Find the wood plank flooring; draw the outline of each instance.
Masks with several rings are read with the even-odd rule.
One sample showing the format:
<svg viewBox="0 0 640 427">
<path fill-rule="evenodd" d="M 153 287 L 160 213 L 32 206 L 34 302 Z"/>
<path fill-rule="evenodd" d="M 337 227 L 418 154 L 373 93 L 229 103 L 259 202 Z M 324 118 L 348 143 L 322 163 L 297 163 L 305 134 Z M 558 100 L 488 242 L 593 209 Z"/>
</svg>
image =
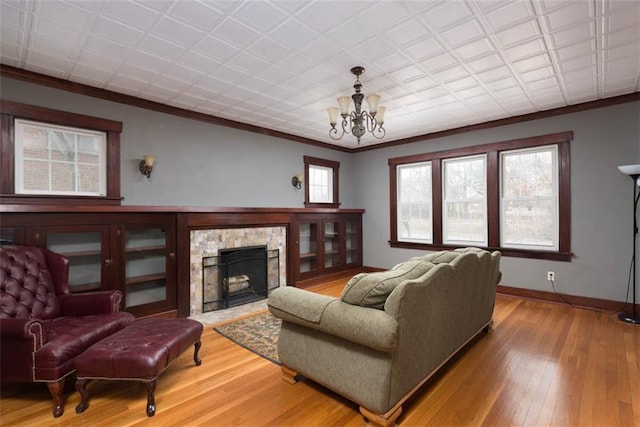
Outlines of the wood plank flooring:
<svg viewBox="0 0 640 427">
<path fill-rule="evenodd" d="M 493 331 L 479 339 L 423 387 L 405 406 L 399 421 L 400 426 L 640 426 L 640 327 L 619 322 L 615 314 L 575 308 L 563 305 L 498 295 L 496 304 Z M 365 421 L 354 404 L 310 381 L 302 381 L 292 386 L 280 379 L 280 368 L 222 337 L 206 325 L 200 355 L 204 363 L 198 367 L 194 365 L 191 351 L 187 351 L 160 376 L 156 392 L 156 416 L 146 418 L 146 390 L 139 382 L 95 381 L 89 385 L 90 405 L 85 413 L 77 415 L 74 409 L 81 399 L 71 383 L 66 397 L 65 414 L 57 419 L 52 418 L 51 398 L 44 384 L 3 385 L 0 397 L 0 425 L 5 426 L 295 426 L 364 426 Z M 338 295 L 346 280 L 340 280 L 310 288 L 325 294 Z"/>
</svg>

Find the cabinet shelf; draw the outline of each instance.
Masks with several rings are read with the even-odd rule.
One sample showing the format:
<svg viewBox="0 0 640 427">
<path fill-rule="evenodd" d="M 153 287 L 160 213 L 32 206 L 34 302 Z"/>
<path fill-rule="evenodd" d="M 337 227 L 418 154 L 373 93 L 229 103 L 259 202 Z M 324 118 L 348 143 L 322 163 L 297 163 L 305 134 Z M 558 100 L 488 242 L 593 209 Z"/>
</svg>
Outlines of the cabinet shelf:
<svg viewBox="0 0 640 427">
<path fill-rule="evenodd" d="M 147 252 L 164 251 L 167 247 L 163 245 L 154 245 L 152 246 L 127 247 L 126 246 L 125 251 L 129 253 L 138 252 Z"/>
<path fill-rule="evenodd" d="M 305 254 L 300 254 L 299 257 L 301 259 L 306 259 L 315 258 L 317 257 L 317 253 L 303 253 Z"/>
<path fill-rule="evenodd" d="M 130 277 L 126 279 L 126 286 L 147 282 L 149 282 L 166 279 L 166 273 L 155 273 L 157 274 L 142 275 L 140 276 Z"/>
<path fill-rule="evenodd" d="M 99 250 L 84 250 L 82 251 L 58 252 L 62 255 L 68 258 L 86 257 L 91 256 L 101 256 L 101 251 Z"/>
<path fill-rule="evenodd" d="M 101 283 L 97 282 L 99 283 L 87 283 L 75 285 L 70 285 L 69 288 L 71 293 L 77 293 L 93 291 L 97 291 L 101 289 Z"/>
</svg>

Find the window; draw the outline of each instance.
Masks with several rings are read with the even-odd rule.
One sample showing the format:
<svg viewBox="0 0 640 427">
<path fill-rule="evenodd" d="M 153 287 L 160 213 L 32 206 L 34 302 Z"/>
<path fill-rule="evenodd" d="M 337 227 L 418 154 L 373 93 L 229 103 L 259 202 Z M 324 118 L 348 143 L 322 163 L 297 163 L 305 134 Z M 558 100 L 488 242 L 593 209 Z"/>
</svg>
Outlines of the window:
<svg viewBox="0 0 640 427">
<path fill-rule="evenodd" d="M 16 194 L 44 194 L 102 196 L 106 196 L 106 134 L 102 132 L 89 131 L 76 128 L 57 126 L 37 122 L 15 119 L 15 156 Z"/>
<path fill-rule="evenodd" d="M 547 147 L 503 152 L 500 156 L 501 194 L 500 216 L 502 220 L 501 227 L 501 238 L 502 246 L 536 249 L 540 248 L 554 250 L 558 250 L 558 211 L 557 172 L 557 145 Z"/>
<path fill-rule="evenodd" d="M 437 250 L 463 246 L 475 246 L 501 251 L 504 255 L 564 261 L 571 260 L 570 239 L 570 176 L 569 143 L 573 138 L 573 132 L 559 133 L 458 149 L 389 159 L 390 175 L 391 234 L 390 243 L 392 247 L 415 248 Z"/>
<path fill-rule="evenodd" d="M 332 177 L 334 169 L 326 167 L 314 165 L 309 165 L 309 201 L 312 203 L 333 203 L 333 198 L 332 190 L 333 188 L 333 181 Z"/>
<path fill-rule="evenodd" d="M 486 155 L 462 158 L 447 159 L 443 161 L 444 185 L 443 214 L 444 223 L 443 232 L 443 243 L 455 245 L 472 245 L 487 246 L 486 193 Z"/>
<path fill-rule="evenodd" d="M 339 162 L 304 156 L 305 170 L 305 207 L 323 207 L 336 208 L 340 206 L 338 194 L 339 184 Z"/>
<path fill-rule="evenodd" d="M 431 162 L 423 162 L 414 164 L 398 165 L 397 171 L 398 181 L 397 187 L 398 199 L 398 212 L 397 219 L 398 241 L 431 243 L 433 239 L 432 216 L 432 196 L 431 192 L 432 182 L 431 176 L 432 172 Z"/>
<path fill-rule="evenodd" d="M 121 203 L 120 190 L 120 135 L 123 123 L 114 121 L 7 101 L 0 101 L 0 128 L 4 129 L 0 134 L 0 184 L 1 203 L 38 203 L 77 204 L 80 197 L 83 204 L 117 205 Z"/>
</svg>

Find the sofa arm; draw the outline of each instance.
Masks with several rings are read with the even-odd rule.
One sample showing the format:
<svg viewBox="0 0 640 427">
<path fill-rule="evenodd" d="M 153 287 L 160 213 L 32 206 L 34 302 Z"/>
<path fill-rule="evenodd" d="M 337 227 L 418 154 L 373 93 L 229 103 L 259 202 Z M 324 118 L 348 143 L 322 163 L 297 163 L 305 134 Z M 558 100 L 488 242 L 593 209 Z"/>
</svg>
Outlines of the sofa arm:
<svg viewBox="0 0 640 427">
<path fill-rule="evenodd" d="M 281 288 L 273 291 L 268 302 L 269 309 L 273 315 L 283 320 L 321 331 L 380 351 L 389 352 L 395 348 L 397 339 L 397 322 L 383 311 L 376 309 L 347 304 L 339 299 L 294 288 Z"/>
<path fill-rule="evenodd" d="M 297 319 L 304 322 L 319 323 L 326 307 L 337 298 L 324 295 L 317 294 L 293 287 L 282 287 L 272 291 L 267 302 L 270 311 L 279 318 L 286 318 L 286 320 Z"/>
<path fill-rule="evenodd" d="M 61 311 L 61 316 L 80 316 L 118 312 L 120 307 L 120 303 L 122 299 L 122 293 L 119 291 L 100 291 L 94 292 L 60 295 L 59 300 Z"/>
</svg>

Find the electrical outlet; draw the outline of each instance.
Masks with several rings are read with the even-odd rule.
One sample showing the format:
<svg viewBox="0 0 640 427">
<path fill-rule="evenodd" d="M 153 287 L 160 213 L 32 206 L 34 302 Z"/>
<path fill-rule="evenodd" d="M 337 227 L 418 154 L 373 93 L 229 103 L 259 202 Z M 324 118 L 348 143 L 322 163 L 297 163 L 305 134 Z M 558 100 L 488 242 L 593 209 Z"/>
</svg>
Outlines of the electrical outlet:
<svg viewBox="0 0 640 427">
<path fill-rule="evenodd" d="M 547 280 L 550 281 L 554 281 L 555 279 L 555 273 L 552 271 L 548 271 L 547 274 Z"/>
</svg>

